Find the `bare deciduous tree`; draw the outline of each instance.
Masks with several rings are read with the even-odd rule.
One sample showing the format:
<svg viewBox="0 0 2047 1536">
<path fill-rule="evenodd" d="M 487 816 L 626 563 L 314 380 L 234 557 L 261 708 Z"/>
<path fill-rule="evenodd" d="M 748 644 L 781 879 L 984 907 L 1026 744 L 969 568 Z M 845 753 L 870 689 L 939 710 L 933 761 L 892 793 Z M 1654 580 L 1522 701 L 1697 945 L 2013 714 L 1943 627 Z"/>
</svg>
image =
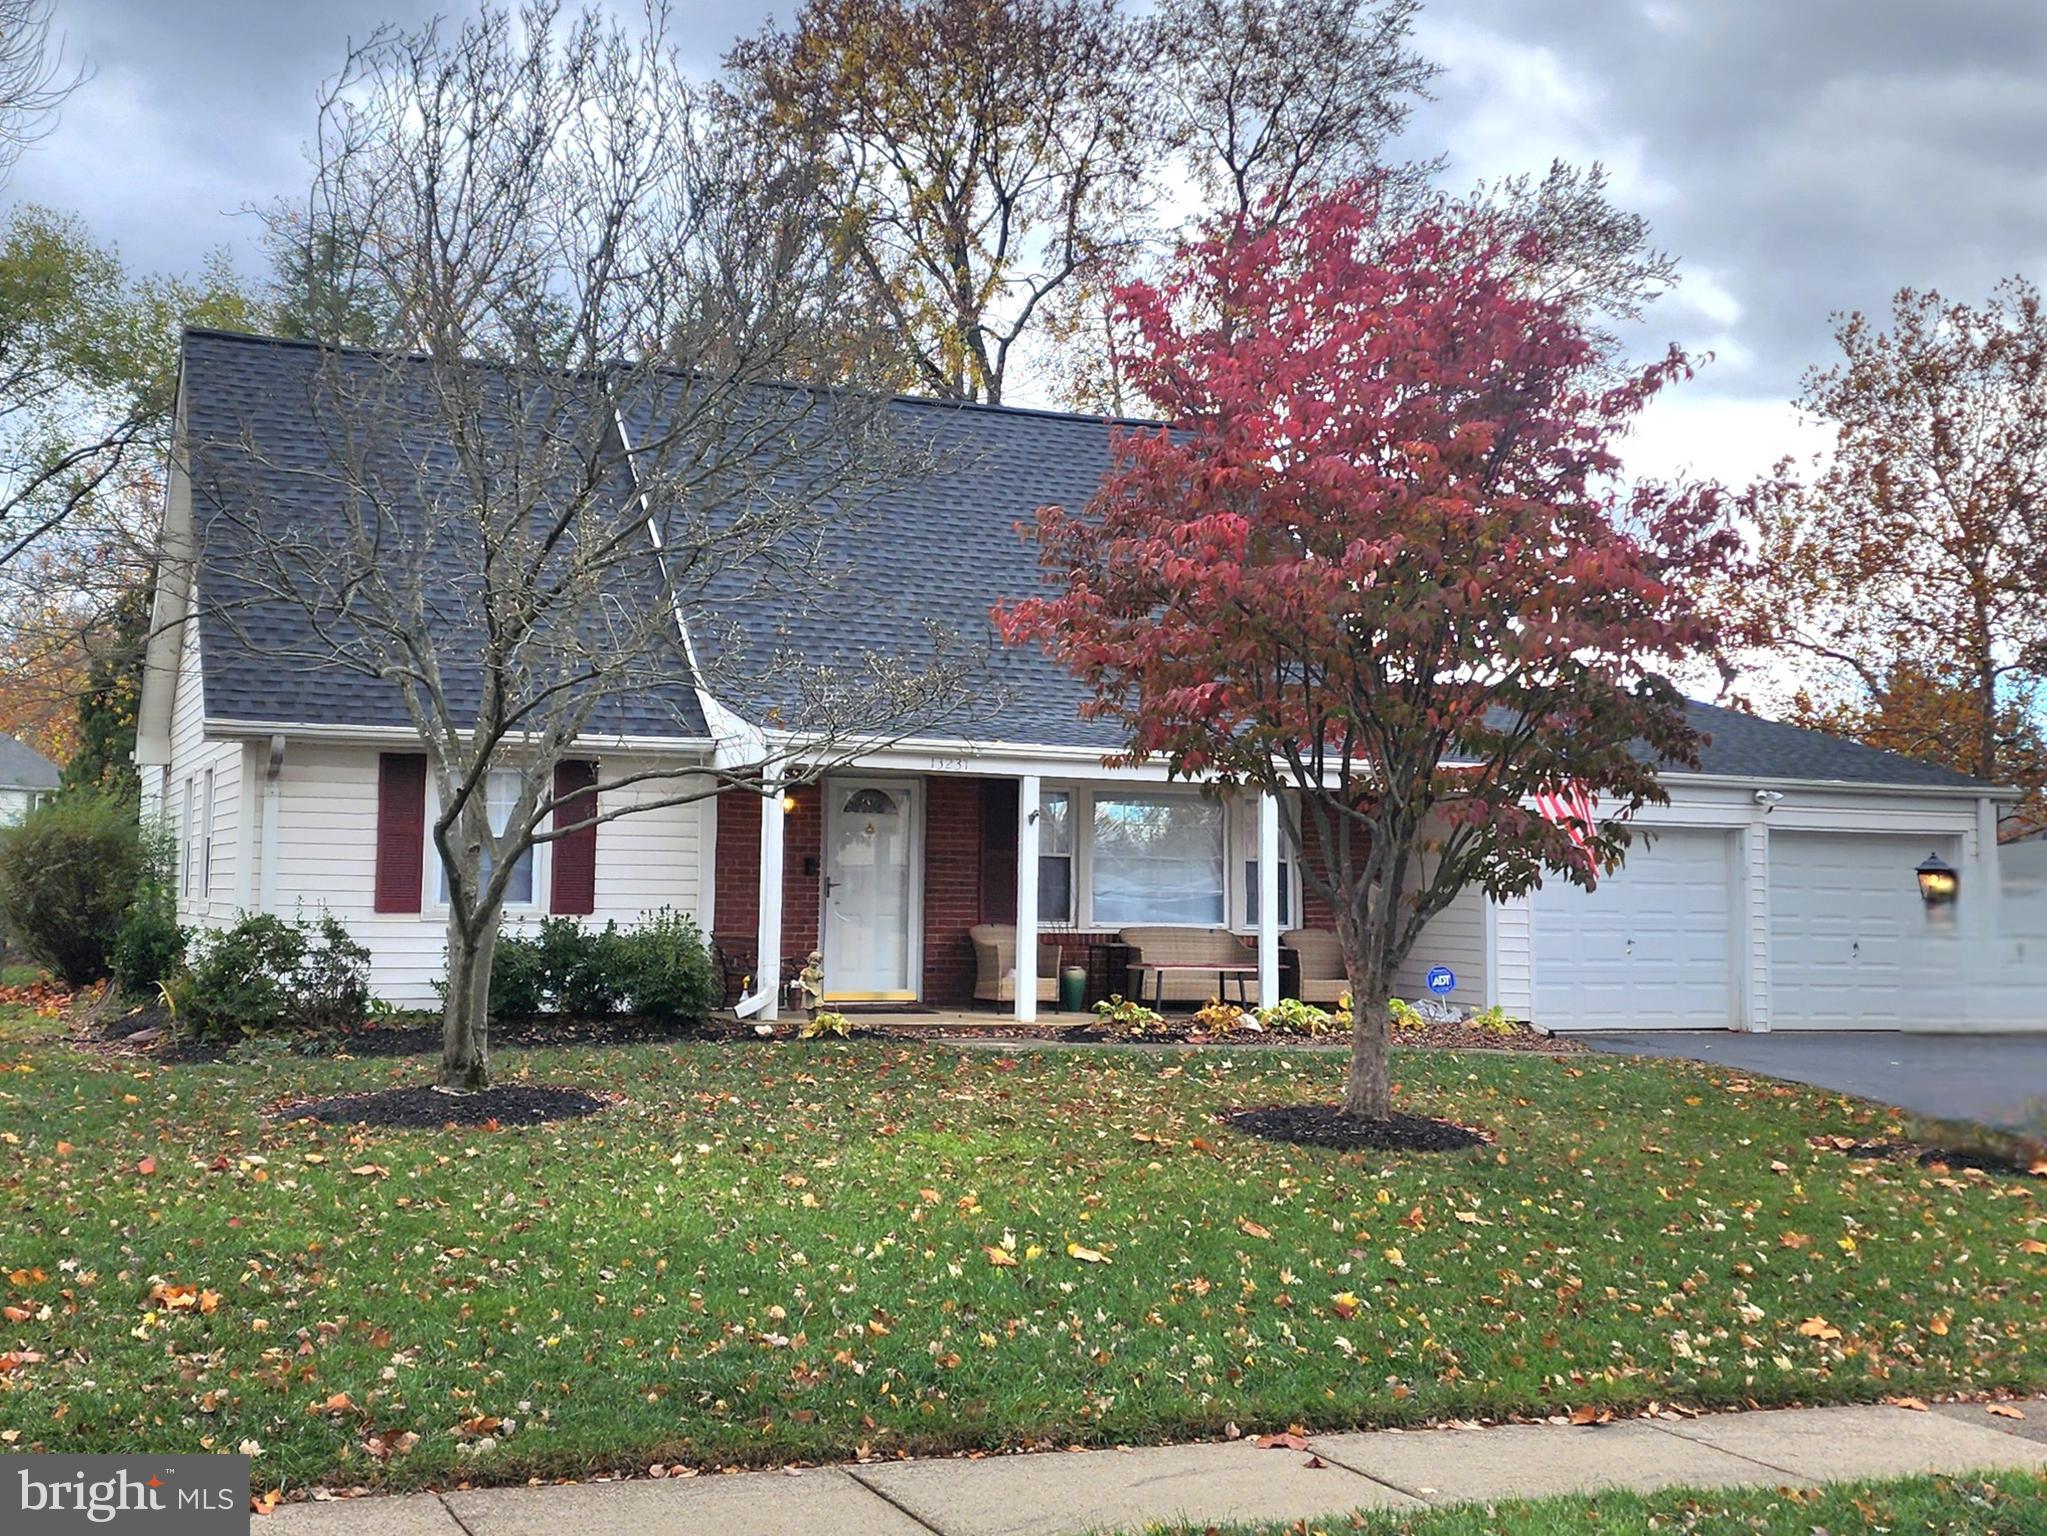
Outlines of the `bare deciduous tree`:
<svg viewBox="0 0 2047 1536">
<path fill-rule="evenodd" d="M 734 50 L 727 64 L 739 104 L 763 111 L 778 130 L 797 135 L 830 167 L 836 228 L 874 305 L 895 325 L 917 386 L 944 397 L 1000 403 L 1017 353 L 1126 239 L 1141 177 L 1129 30 L 1113 0 L 809 0 L 787 32 L 771 27 Z"/>
<path fill-rule="evenodd" d="M 1270 227 L 1288 218 L 1304 196 L 1387 171 L 1392 143 L 1440 70 L 1410 46 L 1419 0 L 1165 0 L 1144 22 L 1142 51 L 1152 60 L 1156 86 L 1148 122 L 1158 143 L 1184 157 L 1189 178 L 1202 197 L 1204 215 Z M 1407 179 L 1419 179 L 1435 167 L 1432 162 L 1402 167 Z"/>
<path fill-rule="evenodd" d="M 86 77 L 85 71 L 66 68 L 61 41 L 53 46 L 50 34 L 53 0 L 0 0 L 0 184 L 4 181 L 23 154 L 49 132 L 62 105 Z"/>
<path fill-rule="evenodd" d="M 194 438 L 191 463 L 202 602 L 279 666 L 376 684 L 416 733 L 436 798 L 429 825 L 446 889 L 448 972 L 440 1085 L 462 1092 L 488 1083 L 487 987 L 507 887 L 527 850 L 599 820 L 700 799 L 740 781 L 811 779 L 868 745 L 947 715 L 964 665 L 939 635 L 918 657 L 872 656 L 826 671 L 738 628 L 750 597 L 817 579 L 827 530 L 881 484 L 922 467 L 915 446 L 890 440 L 882 400 L 864 389 L 872 352 L 812 164 L 768 135 L 711 112 L 677 61 L 659 8 L 643 30 L 541 4 L 448 27 L 380 33 L 354 52 L 323 103 L 311 198 L 273 222 L 273 239 L 311 241 L 306 271 L 335 270 L 330 231 L 349 230 L 350 292 L 375 292 L 413 352 L 318 348 L 303 413 L 316 441 L 281 440 L 261 422 Z M 558 789 L 554 768 L 591 745 L 703 735 L 705 719 L 722 744 L 715 762 L 616 755 L 592 789 Z M 492 771 L 517 769 L 517 797 L 491 807 Z"/>
</svg>

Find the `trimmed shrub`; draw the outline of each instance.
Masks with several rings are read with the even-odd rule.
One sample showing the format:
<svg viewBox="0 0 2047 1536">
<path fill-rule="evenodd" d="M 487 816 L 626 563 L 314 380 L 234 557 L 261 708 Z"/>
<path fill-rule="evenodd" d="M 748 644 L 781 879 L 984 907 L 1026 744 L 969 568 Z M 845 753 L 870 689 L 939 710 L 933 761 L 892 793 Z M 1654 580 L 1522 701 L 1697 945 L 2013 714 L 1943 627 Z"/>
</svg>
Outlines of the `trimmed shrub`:
<svg viewBox="0 0 2047 1536">
<path fill-rule="evenodd" d="M 85 986 L 110 975 L 110 954 L 147 863 L 134 803 L 88 789 L 59 794 L 30 812 L 18 825 L 0 831 L 0 911 L 15 942 L 58 974 L 73 989 Z"/>
<path fill-rule="evenodd" d="M 603 1018 L 616 1014 L 623 999 L 628 958 L 628 941 L 614 920 L 595 932 L 579 929 L 571 918 L 549 919 L 549 925 L 559 924 L 575 936 L 563 942 L 564 958 L 556 978 L 555 989 L 560 1011 L 575 1018 Z"/>
<path fill-rule="evenodd" d="M 620 936 L 619 945 L 625 1007 L 633 1015 L 674 1023 L 702 1023 L 721 1000 L 722 985 L 700 929 L 693 920 L 666 907 L 648 916 L 640 926 Z"/>
<path fill-rule="evenodd" d="M 360 1021 L 369 1010 L 368 953 L 330 913 L 315 922 L 287 921 L 270 914 L 249 914 L 228 928 L 200 935 L 187 973 L 177 986 L 179 1014 L 197 1034 L 223 1038 L 299 1029 L 330 1032 Z"/>
<path fill-rule="evenodd" d="M 672 1024 L 704 1021 L 719 1001 L 722 989 L 701 931 L 692 920 L 665 907 L 629 930 L 609 921 L 600 929 L 586 929 L 569 917 L 546 918 L 532 936 L 501 934 L 494 952 L 489 999 L 491 1018 L 514 1018 L 553 1014 L 576 1018 L 607 1018 L 620 1012 Z"/>
<path fill-rule="evenodd" d="M 492 1019 L 529 1017 L 547 1011 L 549 1000 L 546 965 L 537 941 L 509 934 L 501 934 L 494 949 L 488 993 L 487 1012 Z"/>
</svg>

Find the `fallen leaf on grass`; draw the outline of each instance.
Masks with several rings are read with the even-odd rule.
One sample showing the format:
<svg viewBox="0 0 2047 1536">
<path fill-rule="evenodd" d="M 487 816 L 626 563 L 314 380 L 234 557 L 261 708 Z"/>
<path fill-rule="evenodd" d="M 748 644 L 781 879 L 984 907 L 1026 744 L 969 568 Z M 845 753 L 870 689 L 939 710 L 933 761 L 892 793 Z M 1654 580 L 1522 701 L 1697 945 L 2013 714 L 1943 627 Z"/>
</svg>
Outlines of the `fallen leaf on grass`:
<svg viewBox="0 0 2047 1536">
<path fill-rule="evenodd" d="M 998 1246 L 989 1245 L 983 1248 L 991 1267 L 1018 1267 L 1018 1261 L 1013 1255 Z"/>
<path fill-rule="evenodd" d="M 1078 1261 L 1090 1264 L 1106 1264 L 1110 1261 L 1104 1253 L 1084 1246 L 1076 1242 L 1069 1242 L 1065 1248 L 1068 1256 Z"/>
<path fill-rule="evenodd" d="M 150 1303 L 161 1307 L 167 1311 L 194 1311 L 209 1315 L 216 1311 L 222 1299 L 220 1293 L 189 1284 L 160 1284 L 152 1288 L 145 1299 Z"/>
<path fill-rule="evenodd" d="M 153 1156 L 145 1156 L 139 1160 L 136 1166 L 136 1172 L 143 1176 L 150 1176 L 156 1174 L 158 1166 L 157 1161 Z"/>
<path fill-rule="evenodd" d="M 388 1176 L 390 1170 L 386 1167 L 371 1163 L 350 1167 L 349 1172 L 354 1175 L 364 1177 L 383 1177 Z"/>
<path fill-rule="evenodd" d="M 364 1449 L 374 1458 L 381 1461 L 406 1454 L 418 1443 L 419 1436 L 411 1431 L 401 1431 L 391 1435 L 375 1434 L 368 1436 L 363 1442 Z"/>
<path fill-rule="evenodd" d="M 1574 1409 L 1569 1417 L 1570 1424 L 1581 1426 L 1588 1426 L 1613 1423 L 1614 1415 L 1611 1410 L 1587 1404 Z"/>
<path fill-rule="evenodd" d="M 1256 1239 L 1265 1240 L 1270 1240 L 1272 1236 L 1270 1230 L 1255 1222 L 1240 1216 L 1236 1223 L 1239 1230 L 1246 1235 Z"/>
<path fill-rule="evenodd" d="M 1823 1318 L 1815 1316 L 1808 1318 L 1798 1326 L 1797 1333 L 1802 1336 L 1828 1341 L 1839 1340 L 1842 1336 L 1840 1330 L 1829 1323 Z"/>
<path fill-rule="evenodd" d="M 1922 1400 L 1915 1397 L 1888 1397 L 1883 1401 L 1892 1406 L 1916 1412 L 1929 1412 L 1929 1406 Z"/>
</svg>

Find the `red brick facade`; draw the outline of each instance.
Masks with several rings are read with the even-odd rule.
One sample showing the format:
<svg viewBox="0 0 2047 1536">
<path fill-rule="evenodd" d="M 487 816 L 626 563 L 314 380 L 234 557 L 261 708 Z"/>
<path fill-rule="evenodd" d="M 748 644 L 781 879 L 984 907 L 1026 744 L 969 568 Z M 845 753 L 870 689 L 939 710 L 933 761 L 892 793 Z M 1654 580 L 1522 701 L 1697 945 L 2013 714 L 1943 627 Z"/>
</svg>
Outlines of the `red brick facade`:
<svg viewBox="0 0 2047 1536">
<path fill-rule="evenodd" d="M 759 841 L 763 797 L 743 790 L 729 790 L 718 796 L 713 937 L 731 972 L 733 985 L 754 967 L 758 933 Z M 796 809 L 776 812 L 784 815 L 783 954 L 785 975 L 793 975 L 819 941 L 822 894 L 821 852 L 822 800 L 818 786 L 810 785 L 795 790 Z"/>
<path fill-rule="evenodd" d="M 948 1007 L 971 1002 L 975 976 L 975 956 L 967 930 L 983 920 L 981 868 L 983 835 L 982 780 L 934 776 L 925 780 L 923 927 L 923 998 L 927 1003 Z"/>
</svg>

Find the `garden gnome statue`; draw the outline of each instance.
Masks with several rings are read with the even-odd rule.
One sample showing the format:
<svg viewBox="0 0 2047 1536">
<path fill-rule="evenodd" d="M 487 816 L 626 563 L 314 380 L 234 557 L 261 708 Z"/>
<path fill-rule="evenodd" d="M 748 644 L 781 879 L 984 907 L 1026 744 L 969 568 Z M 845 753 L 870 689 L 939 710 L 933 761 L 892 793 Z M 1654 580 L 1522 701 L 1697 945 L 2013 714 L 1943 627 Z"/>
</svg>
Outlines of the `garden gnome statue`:
<svg viewBox="0 0 2047 1536">
<path fill-rule="evenodd" d="M 813 949 L 808 956 L 806 964 L 798 977 L 802 1006 L 808 1016 L 814 1018 L 822 1007 L 824 978 L 821 952 Z"/>
</svg>

